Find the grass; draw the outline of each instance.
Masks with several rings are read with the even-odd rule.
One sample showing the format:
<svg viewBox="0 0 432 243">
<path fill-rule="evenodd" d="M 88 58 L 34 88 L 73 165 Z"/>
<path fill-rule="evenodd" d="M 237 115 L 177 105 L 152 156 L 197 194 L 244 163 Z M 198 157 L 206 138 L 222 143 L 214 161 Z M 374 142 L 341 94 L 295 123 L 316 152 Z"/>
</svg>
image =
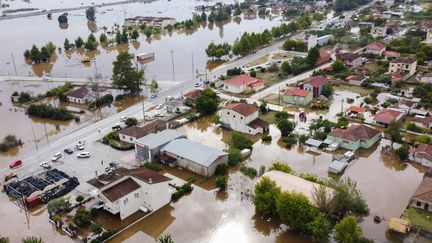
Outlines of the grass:
<svg viewBox="0 0 432 243">
<path fill-rule="evenodd" d="M 272 59 L 275 60 L 283 60 L 288 59 L 293 57 L 292 55 L 283 53 L 275 53 L 272 55 Z"/>
<path fill-rule="evenodd" d="M 361 96 L 365 96 L 370 94 L 374 91 L 373 90 L 369 90 L 364 88 L 360 86 L 351 85 L 343 84 L 338 85 L 340 86 L 335 86 L 335 90 L 344 91 L 349 91 L 354 93 L 358 93 Z"/>
<path fill-rule="evenodd" d="M 432 212 L 429 212 L 421 209 L 415 208 L 407 208 L 404 213 L 404 217 L 408 219 L 412 225 L 419 227 L 427 231 L 432 232 Z"/>
<path fill-rule="evenodd" d="M 267 55 L 265 55 L 256 59 L 249 63 L 247 63 L 251 66 L 254 66 L 266 63 L 268 61 L 269 55 L 268 53 Z"/>
<path fill-rule="evenodd" d="M 379 66 L 378 64 L 374 63 L 368 63 L 364 65 L 363 66 L 363 67 L 371 71 L 372 73 L 378 70 Z"/>
<path fill-rule="evenodd" d="M 267 71 L 263 73 L 259 71 L 257 71 L 257 78 L 262 80 L 265 81 L 266 85 L 270 86 L 280 82 L 281 80 L 278 76 L 278 72 L 267 72 Z"/>
<path fill-rule="evenodd" d="M 276 120 L 275 116 L 276 112 L 274 111 L 268 111 L 268 112 L 264 114 L 260 114 L 259 117 L 261 119 L 271 124 L 275 124 L 276 122 Z"/>
</svg>

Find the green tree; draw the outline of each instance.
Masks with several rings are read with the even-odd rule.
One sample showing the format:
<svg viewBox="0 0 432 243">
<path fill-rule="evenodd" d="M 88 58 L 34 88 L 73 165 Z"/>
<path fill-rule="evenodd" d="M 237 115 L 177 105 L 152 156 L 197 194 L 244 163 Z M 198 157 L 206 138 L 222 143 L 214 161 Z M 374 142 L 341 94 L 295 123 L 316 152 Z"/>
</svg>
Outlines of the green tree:
<svg viewBox="0 0 432 243">
<path fill-rule="evenodd" d="M 40 63 L 42 60 L 41 52 L 40 51 L 36 45 L 33 45 L 30 51 L 30 57 L 32 61 L 32 62 L 36 63 Z"/>
<path fill-rule="evenodd" d="M 228 163 L 230 166 L 234 166 L 240 163 L 242 159 L 241 150 L 240 150 L 236 148 L 230 148 L 228 151 Z"/>
<path fill-rule="evenodd" d="M 227 189 L 228 185 L 228 178 L 225 176 L 218 176 L 216 179 L 216 186 L 219 190 L 220 191 L 225 191 Z"/>
<path fill-rule="evenodd" d="M 384 135 L 389 139 L 390 139 L 392 147 L 394 142 L 399 143 L 403 142 L 403 138 L 401 134 L 401 128 L 402 124 L 401 123 L 397 121 L 392 121 L 384 131 Z"/>
<path fill-rule="evenodd" d="M 65 50 L 69 50 L 71 46 L 71 45 L 68 39 L 66 38 L 64 42 L 64 48 Z"/>
<path fill-rule="evenodd" d="M 150 85 L 152 90 L 157 90 L 159 88 L 158 83 L 154 78 L 153 80 L 152 80 Z"/>
<path fill-rule="evenodd" d="M 108 39 L 106 35 L 104 34 L 106 33 L 101 33 L 101 36 L 100 34 L 99 39 L 100 43 L 106 43 Z"/>
<path fill-rule="evenodd" d="M 329 213 L 332 211 L 333 207 L 333 196 L 328 190 L 326 186 L 320 185 L 318 187 L 314 187 L 314 189 L 312 193 L 312 197 L 318 209 L 322 212 Z"/>
<path fill-rule="evenodd" d="M 231 143 L 233 147 L 239 149 L 239 150 L 248 149 L 252 149 L 252 147 L 253 143 L 240 132 L 236 131 L 233 131 L 231 137 Z"/>
<path fill-rule="evenodd" d="M 102 233 L 103 229 L 101 225 L 97 223 L 92 223 L 90 226 L 90 230 L 94 233 L 98 235 L 98 234 Z"/>
<path fill-rule="evenodd" d="M 42 238 L 34 236 L 29 236 L 27 237 L 23 239 L 22 238 L 22 243 L 43 243 L 44 241 L 43 242 Z"/>
<path fill-rule="evenodd" d="M 174 241 L 172 239 L 171 235 L 167 234 L 163 235 L 158 238 L 158 243 L 174 243 Z"/>
<path fill-rule="evenodd" d="M 133 30 L 132 34 L 131 35 L 131 39 L 133 40 L 137 40 L 139 37 L 139 32 L 137 30 Z"/>
<path fill-rule="evenodd" d="M 281 68 L 282 72 L 286 75 L 292 74 L 293 71 L 291 65 L 288 63 L 290 62 L 284 61 L 281 66 Z"/>
<path fill-rule="evenodd" d="M 118 89 L 125 89 L 130 91 L 131 96 L 139 95 L 140 87 L 144 80 L 144 70 L 138 70 L 133 67 L 132 61 L 132 57 L 129 53 L 125 52 L 120 52 L 117 56 L 116 60 L 113 63 L 113 73 L 112 78 L 113 82 L 113 86 Z"/>
<path fill-rule="evenodd" d="M 68 211 L 70 207 L 70 206 L 69 202 L 62 198 L 56 198 L 58 199 L 54 199 L 48 202 L 48 212 L 51 214 L 57 214 Z"/>
<path fill-rule="evenodd" d="M 324 85 L 322 91 L 322 95 L 323 95 L 328 98 L 329 98 L 333 95 L 334 91 L 334 89 L 331 83 L 328 83 Z"/>
<path fill-rule="evenodd" d="M 336 213 L 346 214 L 347 212 L 351 212 L 361 214 L 367 214 L 369 211 L 367 204 L 361 192 L 357 187 L 357 183 L 349 177 L 345 177 L 347 178 L 331 179 L 326 183 L 332 188 L 335 189 L 336 193 L 334 197 L 334 207 Z"/>
<path fill-rule="evenodd" d="M 198 112 L 202 115 L 206 115 L 213 114 L 218 108 L 220 101 L 219 97 L 218 96 L 213 90 L 209 88 L 205 88 L 202 95 L 196 99 L 196 108 Z"/>
<path fill-rule="evenodd" d="M 0 235 L 0 243 L 9 243 L 9 238 L 8 237 L 4 237 Z"/>
<path fill-rule="evenodd" d="M 317 217 L 314 218 L 312 222 L 311 222 L 307 225 L 308 229 L 308 233 L 312 239 L 316 242 L 325 243 L 329 241 L 329 235 L 331 232 L 331 224 L 329 220 L 326 217 L 324 213 L 319 213 Z"/>
<path fill-rule="evenodd" d="M 337 243 L 355 243 L 359 242 L 362 237 L 362 230 L 360 226 L 358 226 L 356 218 L 353 216 L 347 216 L 338 223 L 335 227 L 335 235 L 334 237 Z"/>
<path fill-rule="evenodd" d="M 281 120 L 277 121 L 277 127 L 281 132 L 281 136 L 284 137 L 285 137 L 291 134 L 293 131 L 295 127 L 295 123 L 286 119 L 279 119 Z"/>
<path fill-rule="evenodd" d="M 77 226 L 82 227 L 86 227 L 90 225 L 91 223 L 91 216 L 89 211 L 83 210 L 78 209 L 73 219 L 73 221 Z"/>
<path fill-rule="evenodd" d="M 75 40 L 75 44 L 76 48 L 80 48 L 83 47 L 84 43 L 83 39 L 80 37 L 79 37 Z"/>
<path fill-rule="evenodd" d="M 41 50 L 40 54 L 42 62 L 47 62 L 50 58 L 51 56 L 47 48 L 45 46 L 41 48 Z"/>
<path fill-rule="evenodd" d="M 137 119 L 133 117 L 130 117 L 126 119 L 124 123 L 125 123 L 125 125 L 129 127 L 132 126 L 136 126 L 138 124 L 138 120 Z"/>
<path fill-rule="evenodd" d="M 395 152 L 398 157 L 401 161 L 406 161 L 408 159 L 409 155 L 409 146 L 405 144 L 404 145 L 397 149 Z"/>
<path fill-rule="evenodd" d="M 337 128 L 346 128 L 349 124 L 349 120 L 345 117 L 340 117 L 338 120 L 337 124 L 336 125 Z"/>
<path fill-rule="evenodd" d="M 87 20 L 90 21 L 95 21 L 96 19 L 96 15 L 95 17 L 96 11 L 95 7 L 92 6 L 87 8 L 85 13 L 86 15 Z"/>
<path fill-rule="evenodd" d="M 31 54 L 30 50 L 25 50 L 24 55 L 25 59 L 27 60 L 31 59 Z"/>
<path fill-rule="evenodd" d="M 318 214 L 317 209 L 312 206 L 307 198 L 302 194 L 294 192 L 282 192 L 276 200 L 276 207 L 278 214 L 284 223 L 288 225 L 292 229 L 296 231 L 304 233 L 308 232 L 308 224 L 313 221 Z"/>
<path fill-rule="evenodd" d="M 347 71 L 347 67 L 346 69 L 344 62 L 340 60 L 336 60 L 332 65 L 332 71 L 335 73 L 339 73 Z"/>
<path fill-rule="evenodd" d="M 316 63 L 320 57 L 319 47 L 314 47 L 310 49 L 306 58 L 310 66 L 310 67 L 314 67 L 316 64 Z"/>
<path fill-rule="evenodd" d="M 267 103 L 267 101 L 266 100 L 262 100 L 260 105 L 259 108 L 261 113 L 264 114 L 268 112 Z"/>
<path fill-rule="evenodd" d="M 128 33 L 126 29 L 123 29 L 121 36 L 121 43 L 128 43 L 129 39 Z"/>
<path fill-rule="evenodd" d="M 255 186 L 254 191 L 254 204 L 257 210 L 261 213 L 266 216 L 275 215 L 276 213 L 276 200 L 281 193 L 281 189 L 277 186 L 275 182 L 269 178 L 264 176 L 260 180 Z"/>
</svg>

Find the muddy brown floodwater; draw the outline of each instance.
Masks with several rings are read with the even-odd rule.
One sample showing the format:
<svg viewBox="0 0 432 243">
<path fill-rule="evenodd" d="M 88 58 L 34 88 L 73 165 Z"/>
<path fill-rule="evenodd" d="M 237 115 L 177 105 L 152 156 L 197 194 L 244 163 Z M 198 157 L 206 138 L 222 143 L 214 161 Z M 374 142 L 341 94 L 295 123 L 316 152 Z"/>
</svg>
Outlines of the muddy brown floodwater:
<svg viewBox="0 0 432 243">
<path fill-rule="evenodd" d="M 249 196 L 257 179 L 251 180 L 236 170 L 230 170 L 229 189 L 226 194 L 217 193 L 214 187 L 214 180 L 209 183 L 204 180 L 197 180 L 194 191 L 177 202 L 168 205 L 115 237 L 111 242 L 120 242 L 129 238 L 136 233 L 141 231 L 155 238 L 164 233 L 170 233 L 176 242 L 305 242 L 309 240 L 283 229 L 280 221 L 262 218 L 257 214 Z M 389 143 L 386 139 L 381 142 L 370 149 L 360 151 L 358 158 L 351 162 L 343 176 L 356 180 L 359 188 L 362 192 L 370 208 L 370 215 L 363 218 L 360 224 L 366 236 L 377 241 L 392 241 L 396 242 L 413 241 L 415 237 L 398 238 L 387 231 L 386 220 L 379 224 L 373 223 L 373 216 L 377 215 L 387 219 L 394 216 L 399 217 L 407 205 L 411 196 L 419 184 L 425 169 L 409 164 L 406 167 L 390 156 L 381 152 L 381 148 Z M 257 169 L 262 165 L 269 169 L 273 161 L 279 160 L 287 163 L 296 171 L 300 173 L 312 173 L 324 178 L 328 177 L 327 170 L 333 155 L 324 152 L 320 155 L 305 153 L 303 148 L 296 146 L 288 150 L 280 140 L 280 131 L 272 124 L 269 131 L 273 139 L 271 143 L 254 142 L 252 155 L 244 163 Z M 186 134 L 189 139 L 220 149 L 225 149 L 228 145 L 223 141 L 228 141 L 232 131 L 219 128 L 214 128 L 211 124 L 211 118 L 206 118 L 183 126 L 177 129 Z M 183 179 L 187 179 L 191 175 L 186 172 L 177 173 L 168 171 Z M 428 242 L 423 239 L 418 242 Z"/>
</svg>

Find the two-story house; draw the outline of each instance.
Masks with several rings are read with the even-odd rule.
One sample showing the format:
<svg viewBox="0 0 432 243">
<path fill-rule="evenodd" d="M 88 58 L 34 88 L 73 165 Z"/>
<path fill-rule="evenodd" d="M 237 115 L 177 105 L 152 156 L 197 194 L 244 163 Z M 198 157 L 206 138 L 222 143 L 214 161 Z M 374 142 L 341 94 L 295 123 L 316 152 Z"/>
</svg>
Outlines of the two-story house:
<svg viewBox="0 0 432 243">
<path fill-rule="evenodd" d="M 417 60 L 414 58 L 404 57 L 401 57 L 397 58 L 392 61 L 391 62 L 389 66 L 389 72 L 392 73 L 400 72 L 408 74 L 409 74 L 410 77 L 416 73 L 417 64 Z"/>
<path fill-rule="evenodd" d="M 374 38 L 381 37 L 385 37 L 387 33 L 387 26 L 379 27 L 381 26 L 376 26 L 371 29 L 371 34 Z"/>
<path fill-rule="evenodd" d="M 362 65 L 361 55 L 357 53 L 338 53 L 337 55 L 336 53 L 336 58 L 343 61 L 345 65 L 345 66 L 350 67 L 354 67 L 352 68 L 358 67 Z"/>
<path fill-rule="evenodd" d="M 261 133 L 267 132 L 269 128 L 269 124 L 266 122 L 258 118 L 259 109 L 253 105 L 252 105 L 243 102 L 239 103 L 231 103 L 227 105 L 222 109 L 218 113 L 222 126 L 233 130 L 238 131 L 249 134 L 254 135 Z"/>
<path fill-rule="evenodd" d="M 321 76 L 316 76 L 318 77 L 314 77 L 307 81 L 300 84 L 299 88 L 307 91 L 312 92 L 314 98 L 318 97 L 321 95 L 323 88 L 323 86 L 327 83 L 327 79 Z"/>
</svg>

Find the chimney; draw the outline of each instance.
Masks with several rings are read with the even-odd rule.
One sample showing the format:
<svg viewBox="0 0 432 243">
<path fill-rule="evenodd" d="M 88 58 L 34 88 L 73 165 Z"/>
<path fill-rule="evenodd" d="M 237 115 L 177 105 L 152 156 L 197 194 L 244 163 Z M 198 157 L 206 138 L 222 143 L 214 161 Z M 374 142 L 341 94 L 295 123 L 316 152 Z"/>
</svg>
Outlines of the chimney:
<svg viewBox="0 0 432 243">
<path fill-rule="evenodd" d="M 152 178 L 149 178 L 149 184 L 150 184 L 154 183 L 152 182 Z"/>
</svg>

